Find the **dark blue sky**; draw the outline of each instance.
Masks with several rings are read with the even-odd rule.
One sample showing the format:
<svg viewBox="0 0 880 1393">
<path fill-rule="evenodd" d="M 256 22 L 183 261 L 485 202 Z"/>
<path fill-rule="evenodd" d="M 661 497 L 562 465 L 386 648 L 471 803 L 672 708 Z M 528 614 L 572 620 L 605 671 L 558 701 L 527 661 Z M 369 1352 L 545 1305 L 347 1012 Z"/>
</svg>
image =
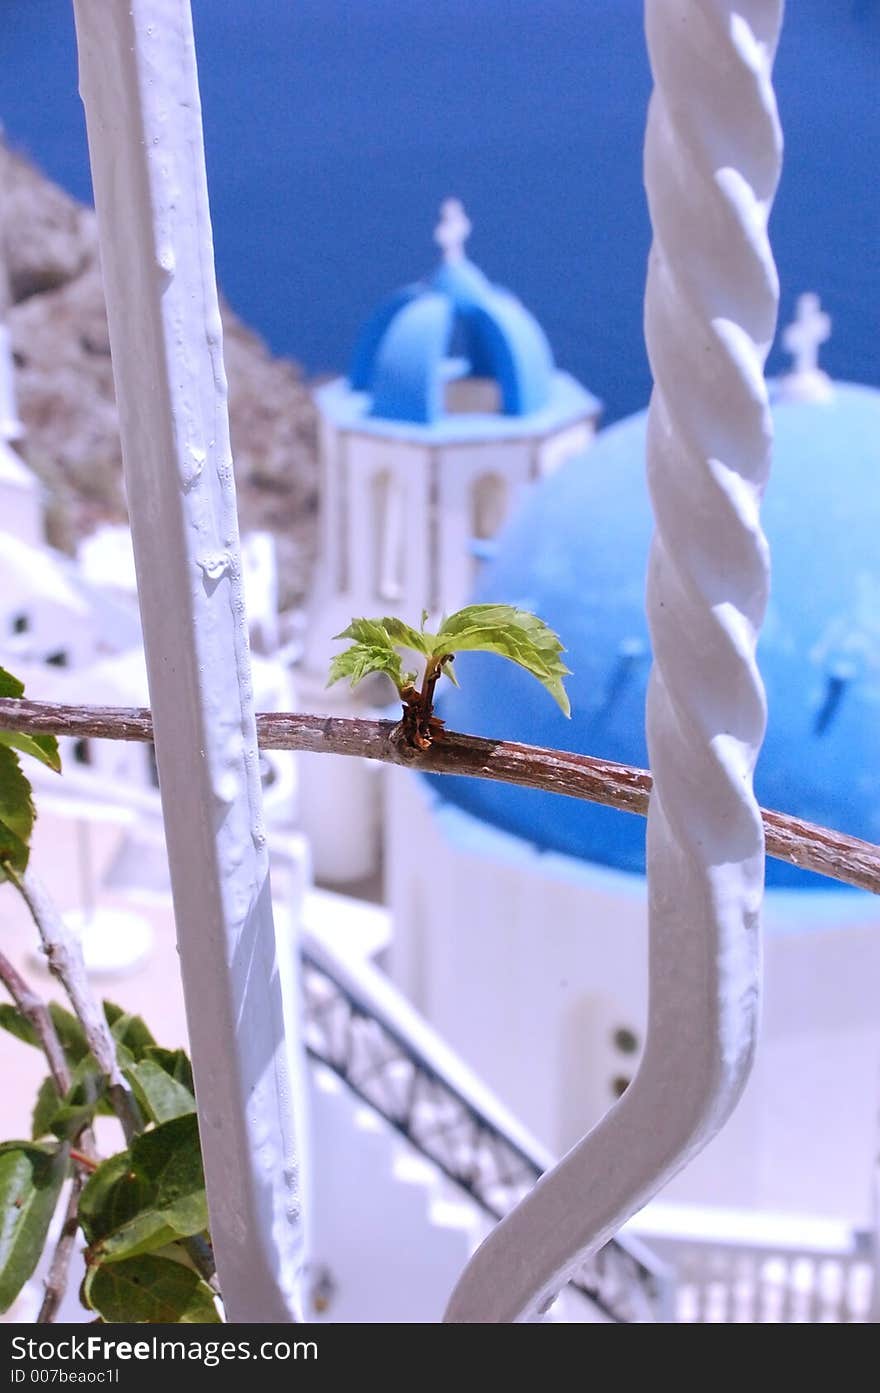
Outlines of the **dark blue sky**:
<svg viewBox="0 0 880 1393">
<path fill-rule="evenodd" d="M 218 266 L 222 287 L 238 311 L 266 335 L 274 349 L 298 358 L 312 371 L 343 369 L 359 322 L 390 289 L 425 272 L 434 260 L 431 233 L 438 203 L 449 192 L 463 197 L 475 225 L 470 252 L 489 275 L 514 289 L 542 321 L 560 361 L 606 401 L 608 420 L 644 405 L 650 384 L 641 333 L 641 308 L 648 229 L 641 179 L 641 149 L 649 80 L 641 28 L 642 0 L 251 0 L 194 0 Z M 786 317 L 801 289 L 818 289 L 836 321 L 824 362 L 835 375 L 880 385 L 877 327 L 880 298 L 880 182 L 878 178 L 880 7 L 876 0 L 790 0 L 777 67 L 778 95 L 787 138 L 786 165 L 772 225 Z M 70 0 L 1 0 L 0 113 L 10 138 L 74 193 L 89 196 L 83 117 L 77 96 Z"/>
</svg>

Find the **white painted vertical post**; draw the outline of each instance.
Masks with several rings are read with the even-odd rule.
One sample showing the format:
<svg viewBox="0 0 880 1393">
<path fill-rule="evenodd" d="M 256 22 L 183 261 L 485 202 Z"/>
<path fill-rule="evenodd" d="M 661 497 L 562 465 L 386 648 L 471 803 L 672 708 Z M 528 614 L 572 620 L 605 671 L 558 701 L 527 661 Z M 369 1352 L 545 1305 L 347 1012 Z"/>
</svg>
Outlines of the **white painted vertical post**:
<svg viewBox="0 0 880 1393">
<path fill-rule="evenodd" d="M 86 117 L 159 769 L 216 1264 L 229 1320 L 283 1322 L 295 1316 L 297 1280 L 303 1260 L 301 1112 L 298 1097 L 298 1060 L 284 1033 L 289 995 L 283 991 L 271 909 L 222 352 L 190 0 L 74 0 L 80 65 L 80 86 Z"/>
<path fill-rule="evenodd" d="M 754 652 L 767 594 L 767 552 L 758 506 L 769 468 L 771 426 L 762 367 L 774 333 L 778 294 L 766 225 L 779 174 L 781 142 L 770 76 L 781 22 L 782 0 L 646 0 L 646 27 L 655 83 L 646 132 L 645 175 L 654 232 L 646 295 L 646 335 L 655 383 L 648 430 L 648 474 L 656 518 L 646 597 L 654 652 L 647 720 L 654 788 L 648 825 L 650 988 L 648 1033 L 641 1069 L 622 1099 L 490 1236 L 471 1261 L 450 1301 L 447 1320 L 503 1321 L 531 1319 L 551 1300 L 563 1282 L 715 1134 L 734 1107 L 749 1072 L 755 1041 L 760 981 L 759 918 L 763 879 L 763 835 L 751 777 L 764 729 L 764 700 Z"/>
</svg>

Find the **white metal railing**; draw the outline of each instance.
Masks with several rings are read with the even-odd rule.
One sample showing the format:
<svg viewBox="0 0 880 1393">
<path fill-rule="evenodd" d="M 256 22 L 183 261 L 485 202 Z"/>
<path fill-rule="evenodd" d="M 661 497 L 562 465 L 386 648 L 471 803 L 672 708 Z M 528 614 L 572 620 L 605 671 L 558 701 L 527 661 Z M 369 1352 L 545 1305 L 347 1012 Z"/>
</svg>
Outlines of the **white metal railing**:
<svg viewBox="0 0 880 1393">
<path fill-rule="evenodd" d="M 497 1220 L 508 1214 L 552 1163 L 552 1157 L 528 1134 L 377 969 L 365 962 L 356 965 L 342 961 L 319 937 L 306 933 L 303 938 L 304 1028 L 308 1053 L 328 1066 L 457 1187 L 466 1192 L 486 1214 Z M 607 1320 L 624 1323 L 665 1322 L 673 1318 L 673 1276 L 641 1240 L 628 1234 L 615 1237 L 572 1276 L 572 1288 L 590 1301 Z"/>
<path fill-rule="evenodd" d="M 304 1144 L 294 997 L 286 977 L 292 955 L 278 952 L 272 915 L 224 372 L 190 0 L 74 0 L 82 96 L 84 104 L 155 737 L 215 1257 L 226 1310 L 231 1320 L 289 1320 L 297 1313 L 297 1284 L 304 1261 Z"/>
<path fill-rule="evenodd" d="M 653 1205 L 635 1222 L 634 1228 L 656 1254 L 667 1261 L 676 1274 L 676 1320 L 686 1323 L 862 1323 L 871 1321 L 874 1259 L 872 1236 L 830 1219 L 748 1211 L 723 1210 L 677 1205 Z"/>
<path fill-rule="evenodd" d="M 648 700 L 648 742 L 654 781 L 647 836 L 650 965 L 648 1031 L 640 1070 L 621 1100 L 489 1236 L 465 1270 L 450 1302 L 448 1320 L 525 1321 L 538 1316 L 569 1276 L 709 1140 L 725 1121 L 744 1087 L 754 1050 L 760 980 L 758 928 L 763 876 L 763 833 L 751 777 L 764 729 L 763 693 L 753 654 L 767 594 L 767 550 L 757 512 L 769 465 L 771 423 L 762 368 L 773 337 L 778 296 L 766 225 L 779 173 L 781 141 L 770 75 L 781 21 L 781 0 L 646 0 L 646 25 L 655 85 L 648 116 L 644 173 L 654 231 L 646 294 L 646 336 L 655 384 L 649 416 L 648 473 L 657 526 L 649 566 L 647 605 L 654 655 Z"/>
</svg>

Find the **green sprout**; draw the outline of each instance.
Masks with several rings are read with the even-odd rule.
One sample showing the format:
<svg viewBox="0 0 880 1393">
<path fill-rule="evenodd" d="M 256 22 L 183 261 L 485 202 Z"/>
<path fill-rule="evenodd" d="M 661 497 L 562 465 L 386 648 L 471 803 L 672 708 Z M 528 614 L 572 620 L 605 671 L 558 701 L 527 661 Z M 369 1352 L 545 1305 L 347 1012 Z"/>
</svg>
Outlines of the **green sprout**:
<svg viewBox="0 0 880 1393">
<path fill-rule="evenodd" d="M 418 630 L 396 618 L 356 619 L 336 638 L 353 640 L 350 646 L 332 659 L 328 686 L 346 677 L 353 688 L 370 673 L 380 672 L 392 680 L 404 705 L 402 725 L 407 742 L 424 751 L 442 734 L 443 721 L 433 714 L 434 688 L 443 674 L 458 686 L 452 665 L 457 652 L 476 651 L 494 653 L 513 661 L 537 678 L 568 717 L 571 709 L 562 679 L 570 672 L 559 656 L 565 651 L 557 635 L 537 615 L 506 605 L 471 605 L 443 618 L 437 634 L 424 630 L 428 612 L 423 610 L 421 626 Z M 404 669 L 400 650 L 410 651 L 425 660 L 421 688 L 416 688 L 417 672 Z"/>
</svg>

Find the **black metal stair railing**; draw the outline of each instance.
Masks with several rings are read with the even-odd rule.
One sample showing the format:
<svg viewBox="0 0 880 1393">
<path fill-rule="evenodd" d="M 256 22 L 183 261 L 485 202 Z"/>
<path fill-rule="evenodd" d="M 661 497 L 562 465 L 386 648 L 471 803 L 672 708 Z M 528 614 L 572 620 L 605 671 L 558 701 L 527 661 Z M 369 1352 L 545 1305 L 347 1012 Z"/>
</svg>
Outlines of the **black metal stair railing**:
<svg viewBox="0 0 880 1393">
<path fill-rule="evenodd" d="M 306 1047 L 310 1055 L 334 1071 L 352 1090 L 495 1221 L 503 1218 L 536 1183 L 544 1169 L 543 1164 L 509 1137 L 443 1076 L 419 1048 L 379 1014 L 371 1003 L 333 976 L 332 969 L 303 949 L 303 981 Z M 651 1322 L 665 1319 L 666 1297 L 660 1275 L 621 1241 L 615 1238 L 599 1251 L 572 1280 L 572 1286 L 613 1322 Z"/>
</svg>

